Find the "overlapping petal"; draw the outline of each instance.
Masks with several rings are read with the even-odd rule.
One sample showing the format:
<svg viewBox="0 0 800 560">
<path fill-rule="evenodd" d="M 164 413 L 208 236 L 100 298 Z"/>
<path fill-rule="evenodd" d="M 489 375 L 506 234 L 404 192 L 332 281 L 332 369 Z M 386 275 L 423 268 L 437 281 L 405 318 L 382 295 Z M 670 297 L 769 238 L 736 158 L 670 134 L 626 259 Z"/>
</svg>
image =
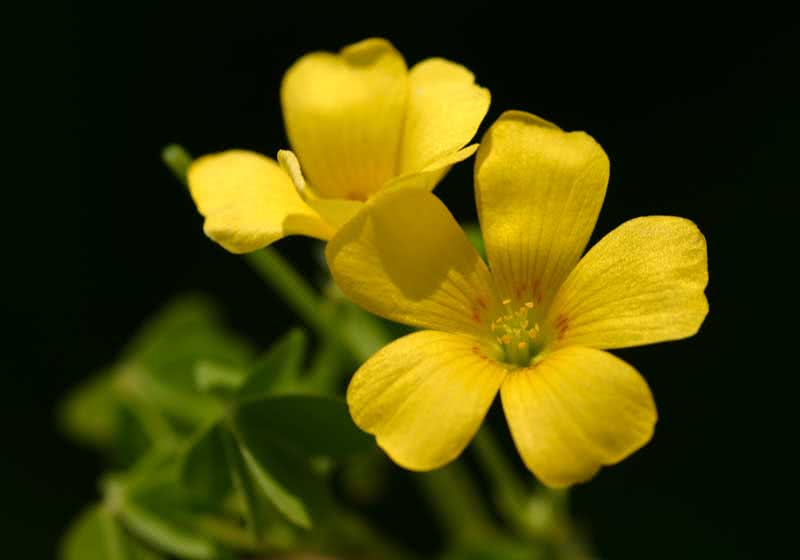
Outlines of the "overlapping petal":
<svg viewBox="0 0 800 560">
<path fill-rule="evenodd" d="M 316 52 L 302 57 L 285 74 L 281 88 L 281 98 L 285 123 L 290 142 L 302 165 L 305 174 L 323 197 L 365 200 L 396 174 L 396 165 L 405 118 L 408 93 L 408 73 L 404 59 L 387 40 L 368 39 L 341 49 L 339 54 Z"/>
<path fill-rule="evenodd" d="M 476 200 L 488 257 L 493 274 L 504 297 L 525 301 L 549 300 L 578 261 L 594 228 L 605 194 L 609 173 L 609 161 L 601 147 L 584 132 L 565 132 L 548 122 L 527 113 L 511 111 L 505 113 L 492 125 L 483 138 L 476 158 L 475 171 Z"/>
<path fill-rule="evenodd" d="M 704 292 L 708 279 L 707 255 L 705 238 L 694 223 L 683 218 L 663 216 L 651 216 L 631 220 L 621 225 L 606 236 L 585 255 L 560 289 L 550 310 L 549 324 L 554 325 L 555 336 L 554 347 L 575 344 L 600 348 L 620 348 L 683 338 L 695 335 L 709 310 Z"/>
<path fill-rule="evenodd" d="M 404 174 L 391 180 L 385 187 L 385 189 L 396 188 L 415 188 L 427 190 L 433 190 L 449 171 L 453 165 L 462 161 L 473 155 L 478 148 L 478 144 L 474 144 L 438 158 L 420 170 Z"/>
<path fill-rule="evenodd" d="M 301 199 L 288 175 L 275 161 L 256 153 L 243 150 L 231 150 L 198 158 L 189 169 L 187 177 L 191 194 L 200 213 L 205 217 L 204 230 L 209 237 L 233 253 L 246 253 L 263 247 L 286 235 L 301 234 L 327 240 L 335 231 L 325 219 Z"/>
<path fill-rule="evenodd" d="M 420 331 L 399 339 L 380 350 L 357 371 L 348 388 L 347 400 L 353 420 L 362 429 L 376 436 L 377 442 L 397 464 L 412 470 L 429 470 L 442 466 L 458 456 L 477 431 L 506 374 L 503 366 L 483 357 L 479 343 L 469 337 L 433 331 Z"/>
<path fill-rule="evenodd" d="M 434 162 L 456 152 L 471 140 L 487 111 L 490 103 L 490 94 L 488 90 L 477 85 L 473 74 L 463 66 L 441 58 L 432 58 L 423 61 L 412 67 L 409 73 L 409 95 L 398 172 L 402 174 L 419 171 Z"/>
<path fill-rule="evenodd" d="M 432 193 L 417 189 L 392 189 L 374 196 L 355 217 L 342 227 L 327 245 L 326 256 L 333 278 L 347 297 L 367 310 L 395 321 L 424 328 L 480 335 L 485 333 L 495 305 L 491 279 L 486 266 L 446 207 Z"/>
<path fill-rule="evenodd" d="M 604 351 L 576 346 L 570 346 L 549 354 L 532 367 L 518 370 L 507 376 L 501 388 L 502 403 L 516 446 L 526 465 L 542 482 L 552 487 L 563 487 L 590 479 L 602 466 L 619 462 L 649 441 L 657 418 L 655 406 L 648 385 L 630 365 Z"/>
<path fill-rule="evenodd" d="M 312 185 L 307 184 L 299 163 L 294 153 L 288 150 L 278 150 L 278 164 L 284 169 L 291 179 L 297 192 L 304 201 L 323 218 L 326 223 L 330 225 L 333 230 L 337 230 L 354 216 L 363 205 L 363 201 L 320 197 Z"/>
</svg>

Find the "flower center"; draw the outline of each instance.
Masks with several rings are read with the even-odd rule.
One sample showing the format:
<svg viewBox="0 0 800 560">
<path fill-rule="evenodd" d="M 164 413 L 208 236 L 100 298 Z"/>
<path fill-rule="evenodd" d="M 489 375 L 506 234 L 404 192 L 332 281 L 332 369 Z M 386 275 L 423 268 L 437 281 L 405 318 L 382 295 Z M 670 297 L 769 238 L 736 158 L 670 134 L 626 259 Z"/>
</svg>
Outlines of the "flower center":
<svg viewBox="0 0 800 560">
<path fill-rule="evenodd" d="M 541 348 L 540 326 L 538 322 L 529 317 L 529 313 L 534 307 L 534 303 L 529 301 L 525 303 L 515 311 L 511 306 L 511 300 L 507 299 L 502 302 L 505 311 L 492 322 L 491 328 L 503 353 L 502 361 L 521 366 L 528 366 Z"/>
</svg>

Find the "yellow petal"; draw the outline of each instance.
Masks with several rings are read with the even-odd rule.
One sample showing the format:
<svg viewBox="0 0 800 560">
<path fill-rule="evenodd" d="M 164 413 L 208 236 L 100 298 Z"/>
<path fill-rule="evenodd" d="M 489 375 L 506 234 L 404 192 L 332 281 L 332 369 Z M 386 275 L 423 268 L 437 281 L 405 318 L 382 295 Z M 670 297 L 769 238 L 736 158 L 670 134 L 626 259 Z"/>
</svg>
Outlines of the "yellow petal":
<svg viewBox="0 0 800 560">
<path fill-rule="evenodd" d="M 390 181 L 384 188 L 417 188 L 427 190 L 431 190 L 438 184 L 451 168 L 454 164 L 462 161 L 473 155 L 478 148 L 478 144 L 474 144 L 438 158 L 420 170 L 402 175 Z"/>
<path fill-rule="evenodd" d="M 493 318 L 494 301 L 490 275 L 484 263 L 444 205 L 432 193 L 417 189 L 392 189 L 380 193 L 369 200 L 358 214 L 341 228 L 327 245 L 326 256 L 334 280 L 348 298 L 371 312 L 404 324 L 445 331 L 477 334 L 486 332 L 485 321 Z"/>
<path fill-rule="evenodd" d="M 205 217 L 204 230 L 206 235 L 233 253 L 245 253 L 259 249 L 286 235 L 299 234 L 325 239 L 333 235 L 334 229 L 300 198 L 294 187 L 290 178 L 275 161 L 256 153 L 242 150 L 232 150 L 201 157 L 194 161 L 188 172 L 189 189 L 199 212 Z"/>
<path fill-rule="evenodd" d="M 601 350 L 572 346 L 550 353 L 534 366 L 512 372 L 505 380 L 501 388 L 502 402 L 515 444 L 527 467 L 545 484 L 552 487 L 563 487 L 590 479 L 603 465 L 617 463 L 641 447 L 651 439 L 657 417 L 654 403 L 647 384 L 634 369 L 623 361 Z"/>
<path fill-rule="evenodd" d="M 399 171 L 403 174 L 420 170 L 436 160 L 455 152 L 471 140 L 487 111 L 490 103 L 490 94 L 488 90 L 475 84 L 474 75 L 461 65 L 439 58 L 431 58 L 416 64 L 409 72 L 409 94 Z"/>
<path fill-rule="evenodd" d="M 339 54 L 316 52 L 302 57 L 286 73 L 280 90 L 285 122 L 290 141 L 307 177 L 323 197 L 364 200 L 396 174 L 396 164 L 404 120 L 408 86 L 407 69 L 402 57 L 389 42 L 381 39 L 368 39 L 342 49 Z"/>
<path fill-rule="evenodd" d="M 290 177 L 297 191 L 306 203 L 321 216 L 323 220 L 335 230 L 337 230 L 357 213 L 363 205 L 362 201 L 342 199 L 328 199 L 320 197 L 316 192 L 315 188 L 307 184 L 301 170 L 299 162 L 293 152 L 286 150 L 278 150 L 278 161 L 282 169 L 284 169 Z"/>
<path fill-rule="evenodd" d="M 550 123 L 527 113 L 512 111 L 503 114 L 486 133 L 476 156 L 475 180 L 478 210 L 488 258 L 493 274 L 504 297 L 525 301 L 548 301 L 578 261 L 594 227 L 605 193 L 609 172 L 608 158 L 600 146 L 584 132 L 564 132 Z"/>
<path fill-rule="evenodd" d="M 550 310 L 548 323 L 554 326 L 556 345 L 577 344 L 599 348 L 620 348 L 689 337 L 696 333 L 708 312 L 708 305 L 704 292 L 708 279 L 707 256 L 705 238 L 693 222 L 682 218 L 661 216 L 650 216 L 628 221 L 607 235 L 585 255 L 560 289 Z"/>
<path fill-rule="evenodd" d="M 505 370 L 498 364 L 482 356 L 482 350 L 478 343 L 468 337 L 435 331 L 420 331 L 396 340 L 376 353 L 355 373 L 347 392 L 347 400 L 354 422 L 362 429 L 376 436 L 378 445 L 400 466 L 413 470 L 429 470 L 442 466 L 458 456 L 477 431 L 505 375 Z"/>
</svg>

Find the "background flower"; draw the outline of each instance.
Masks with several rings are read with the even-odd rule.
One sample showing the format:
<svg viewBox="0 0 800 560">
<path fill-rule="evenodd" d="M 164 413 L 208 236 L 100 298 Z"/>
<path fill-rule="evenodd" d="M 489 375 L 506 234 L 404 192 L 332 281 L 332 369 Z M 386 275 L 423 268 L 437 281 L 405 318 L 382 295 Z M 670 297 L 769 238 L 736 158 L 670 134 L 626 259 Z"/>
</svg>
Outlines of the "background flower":
<svg viewBox="0 0 800 560">
<path fill-rule="evenodd" d="M 454 164 L 474 154 L 475 144 L 465 148 L 489 108 L 489 91 L 474 84 L 474 75 L 462 66 L 440 58 L 428 58 L 408 70 L 401 54 L 385 39 L 367 39 L 341 49 L 340 53 L 316 52 L 303 56 L 287 70 L 281 85 L 281 103 L 290 142 L 297 156 L 285 151 L 278 162 L 251 151 L 232 150 L 199 158 L 188 171 L 189 188 L 200 212 L 205 216 L 204 232 L 231 252 L 244 253 L 259 249 L 287 235 L 300 234 L 327 240 L 358 211 L 364 200 L 383 189 L 397 186 L 432 189 Z"/>
</svg>

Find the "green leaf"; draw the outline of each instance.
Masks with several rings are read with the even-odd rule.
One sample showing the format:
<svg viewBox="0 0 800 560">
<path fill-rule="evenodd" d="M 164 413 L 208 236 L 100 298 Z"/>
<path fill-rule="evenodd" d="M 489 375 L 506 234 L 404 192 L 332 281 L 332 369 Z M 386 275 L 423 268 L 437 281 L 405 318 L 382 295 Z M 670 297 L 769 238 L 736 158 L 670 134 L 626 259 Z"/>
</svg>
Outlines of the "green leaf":
<svg viewBox="0 0 800 560">
<path fill-rule="evenodd" d="M 226 451 L 225 437 L 229 437 L 219 423 L 215 422 L 211 427 L 198 433 L 182 456 L 180 462 L 180 478 L 185 487 L 196 496 L 205 497 L 213 502 L 220 502 L 232 490 L 232 484 Z"/>
<path fill-rule="evenodd" d="M 248 472 L 257 486 L 276 508 L 281 513 L 291 522 L 303 528 L 310 528 L 313 524 L 312 519 L 316 516 L 312 511 L 321 509 L 324 492 L 321 481 L 311 472 L 309 464 L 301 457 L 273 442 L 256 434 L 250 434 L 238 440 L 238 448 Z"/>
<path fill-rule="evenodd" d="M 209 298 L 199 294 L 189 294 L 176 298 L 150 317 L 137 333 L 129 342 L 123 354 L 122 358 L 130 358 L 145 354 L 154 346 L 160 344 L 163 339 L 167 339 L 179 332 L 210 324 L 214 324 L 220 322 L 218 309 Z"/>
<path fill-rule="evenodd" d="M 240 452 L 253 480 L 276 508 L 292 522 L 307 529 L 325 508 L 327 499 L 321 479 L 311 471 L 311 458 L 322 457 L 340 458 L 373 447 L 372 438 L 361 432 L 353 425 L 343 401 L 329 397 L 302 395 L 275 395 L 240 403 L 233 415 L 233 424 Z"/>
<path fill-rule="evenodd" d="M 190 296 L 180 298 L 168 306 L 147 323 L 133 339 L 124 352 L 120 361 L 82 384 L 68 396 L 59 409 L 59 422 L 63 429 L 76 440 L 112 453 L 117 464 L 130 465 L 152 444 L 172 440 L 177 436 L 190 434 L 220 414 L 223 407 L 221 401 L 213 395 L 198 389 L 195 378 L 199 363 L 206 381 L 210 386 L 208 364 L 213 364 L 217 374 L 224 368 L 226 372 L 247 371 L 254 356 L 250 346 L 222 326 L 215 308 L 205 297 Z"/>
<path fill-rule="evenodd" d="M 203 392 L 225 398 L 230 398 L 236 393 L 243 383 L 247 376 L 244 370 L 240 368 L 225 365 L 206 360 L 202 360 L 195 364 L 194 374 L 196 387 Z"/>
<path fill-rule="evenodd" d="M 115 512 L 116 517 L 128 531 L 162 551 L 183 558 L 193 560 L 218 559 L 223 552 L 214 541 L 203 534 L 198 528 L 199 519 L 213 511 L 207 502 L 198 500 L 179 482 L 179 467 L 177 452 L 172 448 L 162 445 L 153 448 L 125 473 L 105 477 L 102 483 L 104 502 L 109 510 Z"/>
<path fill-rule="evenodd" d="M 275 497 L 280 501 L 285 499 L 279 488 L 275 489 L 271 487 L 272 492 L 269 496 L 256 480 L 253 472 L 246 462 L 233 433 L 228 428 L 227 422 L 220 421 L 198 434 L 182 456 L 180 468 L 180 479 L 187 490 L 199 499 L 206 499 L 210 507 L 219 507 L 231 490 L 235 490 L 244 507 L 244 516 L 255 542 L 262 538 L 283 512 L 279 513 L 269 505 Z"/>
<path fill-rule="evenodd" d="M 244 502 L 247 525 L 255 539 L 259 540 L 265 534 L 268 516 L 265 508 L 264 495 L 259 492 L 259 488 L 246 464 L 233 435 L 229 432 L 225 432 L 221 439 L 223 446 L 230 477 L 237 492 Z"/>
<path fill-rule="evenodd" d="M 170 432 L 169 428 L 152 415 L 157 411 L 152 410 L 152 406 L 137 400 L 128 399 L 121 396 L 120 379 L 111 372 L 104 372 L 93 376 L 73 390 L 62 402 L 58 411 L 59 425 L 69 436 L 80 443 L 99 449 L 110 454 L 117 465 L 131 465 L 152 443 L 153 439 L 163 436 L 165 431 Z"/>
<path fill-rule="evenodd" d="M 253 354 L 250 345 L 222 325 L 213 306 L 204 298 L 194 296 L 181 298 L 168 306 L 145 326 L 128 347 L 122 360 L 115 368 L 120 390 L 125 398 L 142 398 L 151 403 L 181 429 L 192 431 L 219 413 L 220 404 L 217 398 L 198 389 L 196 382 L 196 366 L 200 363 L 212 363 L 219 367 L 245 370 L 250 364 Z"/>
<path fill-rule="evenodd" d="M 338 459 L 373 448 L 374 442 L 373 438 L 357 428 L 352 421 L 344 401 L 333 397 L 305 395 L 274 395 L 240 404 L 234 415 L 234 421 L 240 432 L 248 438 L 274 441 L 286 448 L 296 450 L 304 455 L 311 457 L 323 456 Z"/>
<path fill-rule="evenodd" d="M 239 399 L 246 399 L 258 397 L 295 384 L 299 376 L 300 370 L 304 360 L 307 343 L 306 336 L 303 330 L 297 328 L 291 330 L 269 348 L 257 362 L 252 371 L 237 395 Z"/>
<path fill-rule="evenodd" d="M 67 434 L 79 442 L 105 449 L 111 445 L 119 428 L 119 404 L 114 390 L 113 379 L 106 371 L 93 376 L 73 390 L 62 402 L 58 412 L 60 424 Z"/>
<path fill-rule="evenodd" d="M 174 379 L 169 379 L 169 375 L 178 371 L 158 371 L 135 364 L 128 364 L 117 372 L 124 380 L 121 384 L 126 392 L 126 398 L 131 401 L 140 400 L 172 420 L 171 425 L 184 431 L 190 431 L 219 416 L 224 409 L 222 402 L 216 397 L 199 391 L 195 386 L 193 378 L 190 386 L 184 386 L 183 382 L 176 383 Z"/>
<path fill-rule="evenodd" d="M 221 553 L 216 544 L 197 529 L 197 516 L 200 512 L 196 511 L 190 498 L 182 492 L 177 482 L 168 478 L 159 480 L 159 476 L 151 475 L 147 481 L 142 480 L 136 487 L 126 489 L 125 496 L 118 505 L 120 518 L 130 531 L 161 549 L 182 558 L 202 560 L 219 558 Z"/>
<path fill-rule="evenodd" d="M 65 560 L 159 560 L 161 556 L 141 545 L 123 531 L 109 511 L 102 506 L 96 504 L 82 514 L 67 531 L 62 541 L 60 549 L 60 559 Z"/>
</svg>

